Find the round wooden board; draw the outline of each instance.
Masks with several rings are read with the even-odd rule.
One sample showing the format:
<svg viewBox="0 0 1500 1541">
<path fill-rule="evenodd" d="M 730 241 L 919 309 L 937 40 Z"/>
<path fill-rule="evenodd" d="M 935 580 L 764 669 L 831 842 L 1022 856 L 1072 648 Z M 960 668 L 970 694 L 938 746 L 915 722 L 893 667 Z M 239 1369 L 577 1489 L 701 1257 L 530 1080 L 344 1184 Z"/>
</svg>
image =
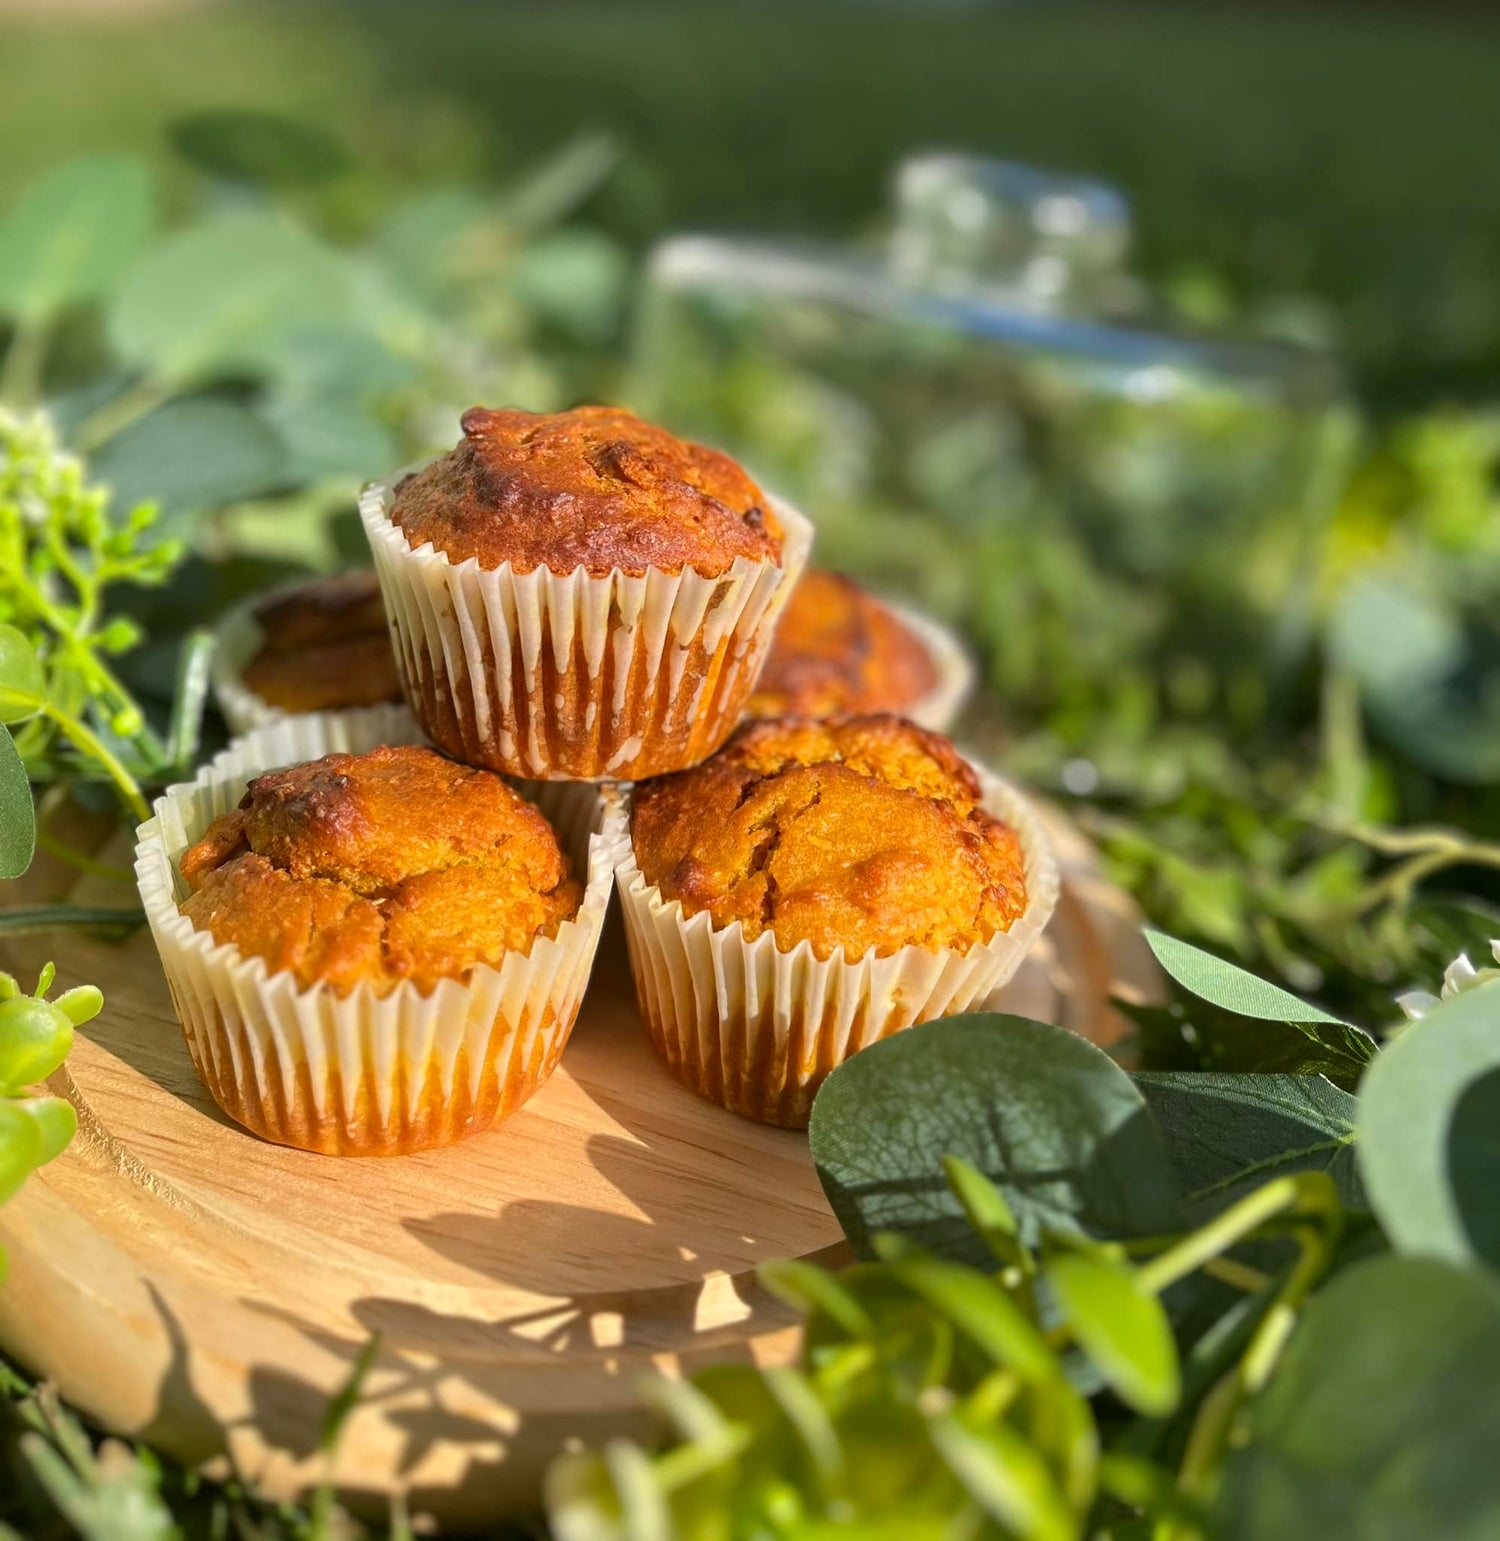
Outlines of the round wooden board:
<svg viewBox="0 0 1500 1541">
<path fill-rule="evenodd" d="M 62 985 L 87 980 L 104 988 L 107 1010 L 83 1031 L 57 1087 L 76 1101 L 80 1138 L 0 1212 L 0 1244 L 10 1255 L 10 1277 L 0 1292 L 0 1346 L 109 1429 L 141 1437 L 189 1463 L 234 1469 L 269 1497 L 295 1497 L 324 1475 L 317 1444 L 325 1409 L 374 1333 L 379 1352 L 339 1448 L 336 1475 L 346 1502 L 381 1513 L 393 1490 L 444 1525 L 474 1529 L 535 1505 L 547 1460 L 567 1443 L 645 1427 L 635 1387 L 647 1370 L 683 1374 L 724 1357 L 785 1363 L 797 1350 L 793 1318 L 755 1285 L 754 1265 L 772 1255 L 840 1261 L 848 1256 L 815 1176 L 804 1135 L 753 1124 L 695 1098 L 656 1062 L 637 1015 L 616 913 L 561 1069 L 521 1112 L 498 1129 L 446 1150 L 387 1160 L 341 1160 L 269 1146 L 223 1118 L 194 1075 L 148 933 L 119 946 L 70 935 L 11 947 L 5 966 L 30 973 L 56 949 Z M 1129 900 L 1101 880 L 1086 842 L 1053 814 L 1065 889 L 1051 928 L 1000 1004 L 1113 1043 L 1123 1031 L 1109 994 L 1150 996 L 1156 977 Z"/>
</svg>

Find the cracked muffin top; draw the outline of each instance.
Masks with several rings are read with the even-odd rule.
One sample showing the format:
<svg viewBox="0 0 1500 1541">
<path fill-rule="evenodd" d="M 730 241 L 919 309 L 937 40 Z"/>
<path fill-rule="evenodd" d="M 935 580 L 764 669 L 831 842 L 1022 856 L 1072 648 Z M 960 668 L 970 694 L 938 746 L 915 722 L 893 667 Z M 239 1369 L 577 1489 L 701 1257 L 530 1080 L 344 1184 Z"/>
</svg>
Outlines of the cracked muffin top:
<svg viewBox="0 0 1500 1541">
<path fill-rule="evenodd" d="M 266 703 L 292 713 L 365 706 L 400 700 L 401 691 L 377 576 L 373 570 L 358 570 L 318 580 L 268 599 L 254 611 L 264 639 L 261 648 L 243 672 L 243 683 Z"/>
<path fill-rule="evenodd" d="M 782 530 L 764 495 L 738 465 L 726 455 L 682 440 L 618 407 L 586 406 L 553 415 L 473 407 L 461 417 L 464 439 L 451 451 L 397 484 L 389 516 L 414 548 L 429 542 L 456 563 L 474 557 L 485 570 L 511 564 L 518 573 L 545 567 L 563 575 L 582 567 L 599 576 L 617 567 L 638 576 L 651 567 L 676 574 L 690 567 L 705 577 L 725 573 L 737 559 L 780 562 Z"/>
<path fill-rule="evenodd" d="M 498 964 L 508 951 L 524 951 L 577 912 L 583 893 L 547 819 L 494 773 L 456 764 L 424 746 L 380 747 L 361 755 L 338 754 L 255 777 L 238 808 L 217 818 L 180 860 L 181 872 L 191 892 L 179 909 L 196 928 L 265 961 L 271 971 L 289 970 L 303 987 L 326 980 L 340 996 L 364 982 L 382 996 L 407 979 L 425 993 L 444 977 L 464 978 L 477 963 Z"/>
<path fill-rule="evenodd" d="M 938 675 L 927 647 L 892 611 L 845 576 L 812 568 L 798 581 L 782 613 L 771 650 L 746 709 L 748 717 L 770 717 L 792 714 L 817 717 L 848 713 L 902 712 L 934 687 Z"/>
<path fill-rule="evenodd" d="M 890 714 L 825 719 L 787 718 L 744 723 L 716 755 L 692 769 L 639 785 L 634 794 L 632 845 L 643 876 L 690 915 L 707 910 L 718 927 L 740 921 L 749 940 L 769 929 L 783 950 L 808 940 L 818 957 L 886 955 L 906 945 L 962 950 L 1009 927 L 1027 905 L 1024 859 L 1016 832 L 980 808 L 981 783 L 949 741 Z"/>
</svg>

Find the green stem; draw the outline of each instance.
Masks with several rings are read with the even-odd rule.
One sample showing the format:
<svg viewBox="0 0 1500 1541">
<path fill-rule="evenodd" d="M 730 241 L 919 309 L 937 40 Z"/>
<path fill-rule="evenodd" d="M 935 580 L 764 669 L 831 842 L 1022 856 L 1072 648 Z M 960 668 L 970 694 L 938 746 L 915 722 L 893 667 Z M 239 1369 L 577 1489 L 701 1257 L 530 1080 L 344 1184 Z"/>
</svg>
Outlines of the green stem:
<svg viewBox="0 0 1500 1541">
<path fill-rule="evenodd" d="M 169 400 L 176 388 L 163 379 L 147 375 L 111 401 L 104 404 L 86 419 L 73 436 L 81 453 L 90 455 L 123 430 Z"/>
<path fill-rule="evenodd" d="M 108 747 L 83 723 L 45 701 L 38 701 L 37 706 L 80 751 L 97 761 L 117 788 L 123 801 L 140 823 L 150 818 L 150 811 L 139 785 Z"/>
<path fill-rule="evenodd" d="M 18 318 L 0 370 L 0 399 L 22 407 L 30 406 L 40 395 L 42 372 L 50 337 L 50 325 L 44 318 L 22 316 Z"/>
</svg>

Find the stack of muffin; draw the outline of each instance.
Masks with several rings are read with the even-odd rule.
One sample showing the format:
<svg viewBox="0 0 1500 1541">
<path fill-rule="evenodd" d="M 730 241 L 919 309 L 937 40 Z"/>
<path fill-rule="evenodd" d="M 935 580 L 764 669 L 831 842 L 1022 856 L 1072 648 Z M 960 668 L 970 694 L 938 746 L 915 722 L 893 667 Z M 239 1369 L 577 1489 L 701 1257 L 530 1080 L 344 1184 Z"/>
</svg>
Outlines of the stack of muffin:
<svg viewBox="0 0 1500 1541">
<path fill-rule="evenodd" d="M 961 652 L 932 623 L 892 610 L 835 575 L 803 571 L 813 532 L 801 514 L 762 492 L 734 461 L 608 407 L 547 415 L 471 409 L 456 449 L 361 499 L 376 569 L 272 595 L 225 622 L 215 684 L 237 739 L 190 784 L 169 789 L 140 833 L 136 873 L 193 1061 L 224 1112 L 273 1141 L 341 1155 L 406 1152 L 456 1140 L 514 1112 L 557 1066 L 583 997 L 613 887 L 618 882 L 637 997 L 655 1050 L 681 1081 L 734 1112 L 788 1126 L 804 1126 L 817 1085 L 841 1059 L 895 1030 L 983 1002 L 1013 971 L 1050 916 L 1058 881 L 1039 826 L 1019 795 L 939 738 L 968 681 Z"/>
</svg>

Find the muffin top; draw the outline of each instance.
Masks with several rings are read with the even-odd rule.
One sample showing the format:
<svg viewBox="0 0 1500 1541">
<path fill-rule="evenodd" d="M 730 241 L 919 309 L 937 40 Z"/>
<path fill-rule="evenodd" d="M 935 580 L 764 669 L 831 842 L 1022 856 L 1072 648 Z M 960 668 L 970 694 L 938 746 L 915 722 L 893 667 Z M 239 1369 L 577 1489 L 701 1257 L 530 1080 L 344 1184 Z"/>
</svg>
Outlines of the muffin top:
<svg viewBox="0 0 1500 1541">
<path fill-rule="evenodd" d="M 782 530 L 764 495 L 738 465 L 724 454 L 684 441 L 620 408 L 587 406 L 554 415 L 473 407 L 461 417 L 464 438 L 455 449 L 398 483 L 389 515 L 414 548 L 429 542 L 456 563 L 474 557 L 484 569 L 510 564 L 520 573 L 544 567 L 565 574 L 582 567 L 597 575 L 619 568 L 639 577 L 650 567 L 676 574 L 690 567 L 706 577 L 725 573 L 737 559 L 780 561 Z"/>
<path fill-rule="evenodd" d="M 360 755 L 336 754 L 253 778 L 238 808 L 217 818 L 180 860 L 181 872 L 191 891 L 180 909 L 194 927 L 265 960 L 271 971 L 289 970 L 303 987 L 325 980 L 342 996 L 363 982 L 382 996 L 407 979 L 426 992 L 444 977 L 464 977 L 478 963 L 498 964 L 508 951 L 524 951 L 576 913 L 583 893 L 547 819 L 492 772 L 462 766 L 423 746 L 380 747 Z"/>
<path fill-rule="evenodd" d="M 817 717 L 844 713 L 901 712 L 925 695 L 936 683 L 936 670 L 926 645 L 890 610 L 845 576 L 810 568 L 793 589 L 777 627 L 774 642 L 746 710 L 747 716 L 766 717 L 794 714 Z"/>
<path fill-rule="evenodd" d="M 743 724 L 716 755 L 693 769 L 639 785 L 635 792 L 632 837 L 636 860 L 646 880 L 690 914 L 707 910 L 719 927 L 740 921 L 749 940 L 769 929 L 784 950 L 807 940 L 821 959 L 844 947 L 849 959 L 890 953 L 905 945 L 962 950 L 1009 927 L 1027 905 L 1023 854 L 1015 831 L 980 808 L 981 783 L 949 741 L 890 714 L 825 719 L 785 718 Z"/>
<path fill-rule="evenodd" d="M 253 613 L 263 635 L 262 646 L 243 672 L 244 684 L 265 702 L 290 713 L 372 705 L 401 699 L 401 692 L 377 576 L 373 570 L 359 570 L 317 580 L 264 601 Z"/>
</svg>

